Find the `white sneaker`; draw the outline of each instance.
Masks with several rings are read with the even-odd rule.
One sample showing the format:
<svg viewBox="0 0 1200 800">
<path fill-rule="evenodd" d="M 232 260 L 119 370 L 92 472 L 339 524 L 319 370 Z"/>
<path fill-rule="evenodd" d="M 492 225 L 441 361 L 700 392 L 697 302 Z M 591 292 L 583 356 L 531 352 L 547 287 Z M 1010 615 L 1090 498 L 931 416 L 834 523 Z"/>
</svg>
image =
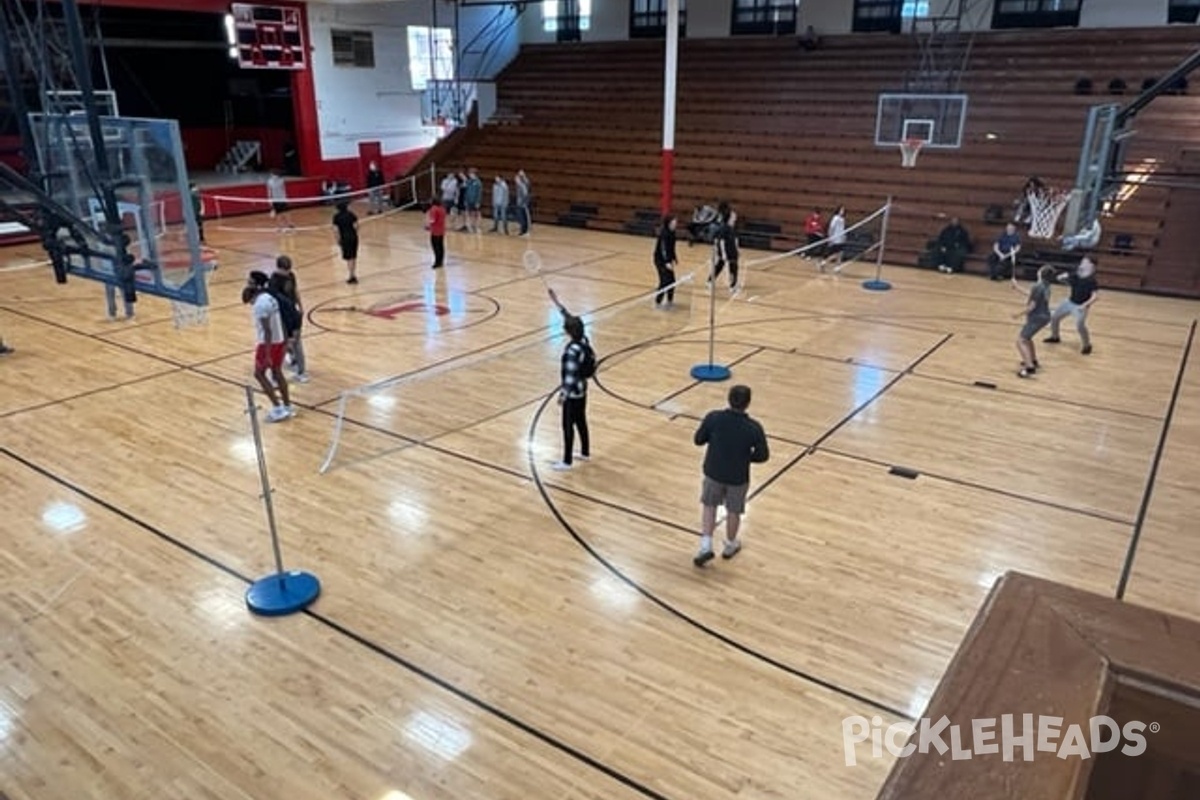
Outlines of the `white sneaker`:
<svg viewBox="0 0 1200 800">
<path fill-rule="evenodd" d="M 310 376 L 306 373 L 296 373 L 293 377 L 294 382 L 302 384 L 307 384 L 310 380 Z"/>
<path fill-rule="evenodd" d="M 577 460 L 584 462 L 590 461 L 590 457 L 591 456 L 587 455 L 580 454 L 573 457 Z"/>
<path fill-rule="evenodd" d="M 273 423 L 282 421 L 287 419 L 291 416 L 286 406 L 275 406 L 266 413 L 266 421 Z"/>
<path fill-rule="evenodd" d="M 835 266 L 833 272 L 836 274 L 840 274 L 844 266 L 843 262 Z"/>
<path fill-rule="evenodd" d="M 722 553 L 722 559 L 731 559 L 740 551 L 742 546 L 740 538 L 730 541 L 726 540 Z"/>
<path fill-rule="evenodd" d="M 572 468 L 572 464 L 562 461 L 557 461 L 552 464 L 551 468 L 556 471 L 567 471 Z"/>
</svg>

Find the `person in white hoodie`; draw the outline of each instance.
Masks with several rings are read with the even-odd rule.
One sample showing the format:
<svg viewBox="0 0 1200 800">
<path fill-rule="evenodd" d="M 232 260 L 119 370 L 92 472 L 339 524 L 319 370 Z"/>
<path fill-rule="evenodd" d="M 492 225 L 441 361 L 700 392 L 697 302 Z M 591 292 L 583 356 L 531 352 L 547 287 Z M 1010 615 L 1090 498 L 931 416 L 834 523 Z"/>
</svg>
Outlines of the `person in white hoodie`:
<svg viewBox="0 0 1200 800">
<path fill-rule="evenodd" d="M 508 184 L 502 176 L 497 175 L 494 181 L 492 189 L 492 205 L 493 225 L 491 232 L 497 232 L 503 224 L 503 234 L 508 235 L 508 211 L 510 199 L 510 194 Z"/>
<path fill-rule="evenodd" d="M 819 263 L 819 271 L 824 272 L 827 262 L 834 261 L 834 273 L 840 273 L 843 267 L 842 260 L 846 240 L 845 225 L 845 206 L 839 206 L 830 221 L 827 230 L 827 238 L 826 255 Z"/>
</svg>

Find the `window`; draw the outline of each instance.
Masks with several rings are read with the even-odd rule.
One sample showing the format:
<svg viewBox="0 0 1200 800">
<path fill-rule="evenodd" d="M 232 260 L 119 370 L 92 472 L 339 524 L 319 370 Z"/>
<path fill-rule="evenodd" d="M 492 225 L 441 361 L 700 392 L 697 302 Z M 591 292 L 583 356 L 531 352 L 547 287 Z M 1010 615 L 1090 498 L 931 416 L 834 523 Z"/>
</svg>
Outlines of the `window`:
<svg viewBox="0 0 1200 800">
<path fill-rule="evenodd" d="M 333 29 L 331 33 L 333 60 L 334 66 L 373 68 L 375 64 L 373 42 L 373 37 L 371 31 L 361 31 L 339 30 Z"/>
<path fill-rule="evenodd" d="M 928 3 L 901 2 L 901 0 L 855 0 L 853 26 L 854 32 L 870 32 L 883 31 L 897 33 L 901 32 L 904 18 L 917 15 L 922 5 L 927 15 Z M 908 7 L 915 7 L 912 15 L 907 15 Z"/>
<path fill-rule="evenodd" d="M 794 34 L 796 30 L 796 18 L 797 0 L 734 0 L 731 35 L 777 35 Z"/>
<path fill-rule="evenodd" d="M 901 11 L 901 16 L 906 19 L 929 17 L 929 3 L 927 0 L 913 1 L 906 0 L 903 4 Z"/>
<path fill-rule="evenodd" d="M 1200 15 L 1200 0 L 1171 0 L 1168 12 L 1168 23 L 1179 23 L 1196 24 Z"/>
<path fill-rule="evenodd" d="M 1009 28 L 1050 27 L 1078 26 L 1081 0 L 996 0 L 992 27 L 998 29 Z"/>
<path fill-rule="evenodd" d="M 562 32 L 566 30 L 582 31 L 590 29 L 591 0 L 543 0 L 542 4 L 543 12 L 543 30 L 547 32 Z"/>
<path fill-rule="evenodd" d="M 667 14 L 667 0 L 631 0 L 630 13 L 630 38 L 665 38 L 666 34 Z M 680 36 L 684 35 L 686 27 L 686 0 L 679 0 L 679 26 Z"/>
<path fill-rule="evenodd" d="M 431 80 L 453 80 L 455 76 L 453 34 L 450 28 L 432 28 L 421 26 L 408 26 L 408 39 L 409 67 L 414 91 L 424 91 Z"/>
</svg>

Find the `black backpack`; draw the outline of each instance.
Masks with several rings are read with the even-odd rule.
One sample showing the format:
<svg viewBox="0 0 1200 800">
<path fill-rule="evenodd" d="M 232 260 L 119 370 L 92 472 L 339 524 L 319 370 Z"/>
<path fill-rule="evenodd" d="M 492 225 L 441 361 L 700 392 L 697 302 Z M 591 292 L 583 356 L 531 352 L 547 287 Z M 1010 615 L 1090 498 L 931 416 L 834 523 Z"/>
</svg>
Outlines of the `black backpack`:
<svg viewBox="0 0 1200 800">
<path fill-rule="evenodd" d="M 302 324 L 302 315 L 296 305 L 290 298 L 278 291 L 269 291 L 270 295 L 276 300 L 279 309 L 285 336 L 291 338 L 300 328 Z"/>
<path fill-rule="evenodd" d="M 590 379 L 594 377 L 597 369 L 597 360 L 595 351 L 586 339 L 581 342 L 582 352 L 582 356 L 580 362 L 580 374 L 585 379 Z"/>
</svg>

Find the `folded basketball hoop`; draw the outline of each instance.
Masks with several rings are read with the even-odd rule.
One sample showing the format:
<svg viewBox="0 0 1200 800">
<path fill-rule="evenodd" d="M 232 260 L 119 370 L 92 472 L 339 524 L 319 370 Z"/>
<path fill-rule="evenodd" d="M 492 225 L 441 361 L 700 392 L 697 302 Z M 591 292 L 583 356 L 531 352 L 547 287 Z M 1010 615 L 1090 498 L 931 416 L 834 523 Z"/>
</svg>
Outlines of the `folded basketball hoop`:
<svg viewBox="0 0 1200 800">
<path fill-rule="evenodd" d="M 920 151 L 925 143 L 923 140 L 915 139 L 904 139 L 899 144 L 902 156 L 902 167 L 907 168 L 914 168 Z"/>
<path fill-rule="evenodd" d="M 1039 190 L 1031 190 L 1027 194 L 1031 217 L 1030 221 L 1029 234 L 1031 238 L 1044 239 L 1053 238 L 1059 217 L 1071 198 L 1071 191 L 1061 191 L 1047 188 Z"/>
</svg>

